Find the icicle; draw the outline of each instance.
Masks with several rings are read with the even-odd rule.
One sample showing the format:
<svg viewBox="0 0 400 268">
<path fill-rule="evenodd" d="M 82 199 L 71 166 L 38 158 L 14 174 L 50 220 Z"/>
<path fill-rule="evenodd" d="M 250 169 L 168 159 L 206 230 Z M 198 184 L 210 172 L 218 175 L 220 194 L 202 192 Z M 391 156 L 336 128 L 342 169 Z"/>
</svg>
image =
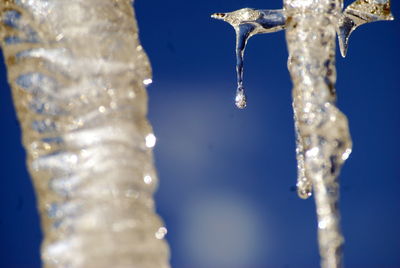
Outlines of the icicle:
<svg viewBox="0 0 400 268">
<path fill-rule="evenodd" d="M 351 34 L 358 26 L 368 23 L 378 21 L 382 21 L 393 20 L 394 18 L 391 13 L 390 8 L 390 0 L 357 0 L 347 7 L 343 13 L 342 17 L 340 19 L 337 31 L 338 35 L 341 54 L 344 58 L 346 56 L 348 47 L 348 41 Z"/>
<path fill-rule="evenodd" d="M 243 77 L 244 53 L 248 39 L 255 34 L 262 33 L 268 33 L 278 31 L 284 28 L 285 24 L 285 18 L 282 10 L 256 10 L 248 8 L 229 13 L 216 13 L 211 16 L 213 18 L 222 20 L 227 22 L 234 27 L 236 34 L 236 61 L 237 83 L 237 87 L 235 101 L 236 106 L 240 109 L 247 107 L 247 99 L 243 83 Z"/>
<path fill-rule="evenodd" d="M 164 238 L 167 231 L 159 217 L 155 212 L 153 194 L 157 184 L 157 178 L 153 163 L 152 152 L 156 139 L 146 118 L 147 108 L 147 94 L 144 86 L 151 83 L 151 70 L 149 62 L 138 40 L 138 30 L 130 0 L 111 1 L 107 0 L 2 0 L 0 3 L 2 46 L 8 69 L 8 79 L 13 91 L 15 105 L 22 128 L 29 169 L 36 191 L 44 236 L 42 248 L 43 267 L 99 268 L 122 267 L 168 268 L 169 250 Z"/>
<path fill-rule="evenodd" d="M 312 194 L 312 182 L 308 176 L 306 176 L 305 160 L 304 149 L 304 143 L 299 130 L 299 122 L 298 118 L 296 114 L 296 110 L 294 109 L 295 134 L 296 136 L 296 148 L 297 170 L 297 185 L 296 183 L 298 196 L 303 199 L 305 199 L 309 198 Z"/>
<path fill-rule="evenodd" d="M 284 9 L 275 11 L 256 10 L 247 8 L 229 13 L 216 13 L 213 17 L 226 21 L 234 27 L 237 35 L 238 88 L 239 100 L 243 99 L 242 73 L 243 69 L 243 52 L 248 38 L 255 34 L 271 32 L 285 28 L 289 53 L 288 66 L 293 83 L 293 103 L 296 137 L 296 153 L 298 164 L 298 178 L 297 182 L 298 194 L 301 198 L 306 199 L 314 192 L 317 210 L 320 254 L 322 259 L 320 264 L 324 268 L 338 268 L 342 266 L 342 245 L 344 240 L 340 230 L 339 221 L 340 217 L 338 209 L 339 189 L 338 177 L 341 167 L 351 152 L 352 144 L 348 128 L 347 118 L 335 105 L 336 99 L 335 84 L 336 80 L 335 59 L 335 43 L 336 31 L 338 32 L 341 51 L 343 56 L 346 54 L 349 36 L 356 27 L 364 23 L 380 20 L 392 20 L 389 0 L 359 0 L 350 5 L 342 14 L 342 8 L 343 4 L 341 0 L 313 1 L 291 0 L 284 0 Z"/>
</svg>

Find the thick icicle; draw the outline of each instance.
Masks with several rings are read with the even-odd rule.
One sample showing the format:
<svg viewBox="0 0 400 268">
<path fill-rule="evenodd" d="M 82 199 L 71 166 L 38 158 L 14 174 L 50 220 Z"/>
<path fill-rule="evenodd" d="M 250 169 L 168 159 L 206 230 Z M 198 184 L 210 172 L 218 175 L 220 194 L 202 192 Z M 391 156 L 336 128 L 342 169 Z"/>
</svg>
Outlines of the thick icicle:
<svg viewBox="0 0 400 268">
<path fill-rule="evenodd" d="M 15 105 L 23 132 L 23 143 L 27 151 L 27 162 L 36 190 L 44 235 L 42 258 L 44 267 L 99 268 L 119 267 L 168 268 L 168 245 L 163 238 L 167 231 L 154 211 L 153 193 L 157 184 L 157 176 L 153 165 L 152 148 L 156 142 L 146 118 L 147 108 L 147 94 L 144 86 L 151 81 L 150 64 L 138 40 L 138 31 L 130 0 L 111 1 L 107 0 L 3 0 L 0 2 L 2 46 L 8 69 L 8 79 L 13 91 Z"/>
<path fill-rule="evenodd" d="M 337 18 L 336 14 L 340 14 L 341 1 L 331 0 L 301 2 L 294 0 L 286 0 L 285 5 L 287 19 L 286 36 L 289 53 L 288 66 L 293 83 L 293 103 L 298 139 L 298 157 L 300 170 L 299 175 L 301 180 L 304 175 L 304 181 L 300 180 L 299 185 L 308 190 L 312 181 L 317 210 L 319 240 L 321 259 L 321 267 L 326 268 L 334 268 L 341 267 L 342 263 L 341 251 L 343 240 L 339 224 L 340 217 L 338 209 L 339 186 L 337 177 L 343 163 L 351 152 L 351 141 L 346 117 L 338 109 L 335 105 L 335 83 L 336 79 L 335 60 L 335 45 Z"/>
</svg>

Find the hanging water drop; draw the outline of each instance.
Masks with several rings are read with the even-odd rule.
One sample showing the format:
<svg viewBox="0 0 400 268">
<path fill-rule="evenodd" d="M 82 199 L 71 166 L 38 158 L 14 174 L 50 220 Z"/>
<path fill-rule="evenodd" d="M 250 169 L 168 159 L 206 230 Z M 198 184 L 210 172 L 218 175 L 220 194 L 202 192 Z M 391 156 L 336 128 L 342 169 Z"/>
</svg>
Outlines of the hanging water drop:
<svg viewBox="0 0 400 268">
<path fill-rule="evenodd" d="M 254 28 L 254 26 L 250 24 L 242 24 L 235 28 L 236 36 L 236 61 L 237 83 L 237 88 L 235 102 L 236 106 L 240 109 L 244 109 L 247 105 L 246 96 L 244 92 L 243 81 L 243 73 L 244 57 L 244 53 L 246 46 L 248 40 L 251 35 L 250 34 Z"/>
<path fill-rule="evenodd" d="M 244 109 L 247 105 L 247 98 L 244 92 L 244 88 L 242 87 L 238 87 L 236 94 L 235 101 L 236 107 L 240 109 Z"/>
<path fill-rule="evenodd" d="M 215 13 L 210 17 L 227 22 L 234 27 L 236 35 L 236 61 L 237 83 L 237 88 L 235 102 L 236 106 L 240 109 L 244 109 L 247 105 L 245 92 L 244 94 L 243 78 L 244 53 L 248 39 L 252 36 L 259 33 L 268 33 L 278 31 L 284 28 L 286 19 L 283 10 L 257 10 L 249 8 L 245 8 L 229 13 Z"/>
</svg>

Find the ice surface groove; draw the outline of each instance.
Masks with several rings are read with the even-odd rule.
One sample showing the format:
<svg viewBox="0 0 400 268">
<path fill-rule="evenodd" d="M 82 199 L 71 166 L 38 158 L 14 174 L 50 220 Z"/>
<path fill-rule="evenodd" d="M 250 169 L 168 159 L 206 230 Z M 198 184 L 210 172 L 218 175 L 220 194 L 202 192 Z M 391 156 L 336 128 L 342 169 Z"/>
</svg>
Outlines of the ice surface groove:
<svg viewBox="0 0 400 268">
<path fill-rule="evenodd" d="M 23 143 L 27 151 L 29 170 L 36 190 L 43 229 L 45 236 L 42 248 L 42 259 L 44 267 L 128 267 L 159 268 L 168 267 L 169 251 L 165 241 L 159 237 L 159 231 L 164 225 L 154 211 L 154 201 L 152 196 L 157 184 L 157 177 L 153 164 L 152 150 L 146 144 L 145 137 L 153 131 L 146 118 L 147 108 L 147 97 L 143 81 L 151 79 L 151 70 L 147 57 L 139 43 L 137 28 L 130 0 L 35 0 L 7 0 L 0 3 L 2 47 L 8 70 L 8 79 L 13 91 L 14 102 L 23 131 Z M 151 183 L 144 181 L 144 176 L 151 176 Z"/>
</svg>

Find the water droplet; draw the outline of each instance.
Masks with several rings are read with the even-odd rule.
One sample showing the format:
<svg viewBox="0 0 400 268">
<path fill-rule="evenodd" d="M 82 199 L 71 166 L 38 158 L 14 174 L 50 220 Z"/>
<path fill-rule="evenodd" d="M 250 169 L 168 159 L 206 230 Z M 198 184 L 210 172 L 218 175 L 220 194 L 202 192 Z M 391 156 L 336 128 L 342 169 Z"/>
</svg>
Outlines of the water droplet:
<svg viewBox="0 0 400 268">
<path fill-rule="evenodd" d="M 283 10 L 257 10 L 248 8 L 244 8 L 230 13 L 215 13 L 211 15 L 212 18 L 222 20 L 230 24 L 234 27 L 236 34 L 236 62 L 237 82 L 238 88 L 236 98 L 236 106 L 241 109 L 246 108 L 246 97 L 243 88 L 243 76 L 244 54 L 245 49 L 248 39 L 255 34 L 264 33 L 268 33 L 278 31 L 284 28 L 286 23 L 286 18 Z"/>
<path fill-rule="evenodd" d="M 156 233 L 155 232 L 155 237 L 158 239 L 163 239 L 167 233 L 167 229 L 164 227 L 160 227 Z"/>
<path fill-rule="evenodd" d="M 238 88 L 237 93 L 236 91 L 235 103 L 238 109 L 244 109 L 247 105 L 247 98 L 244 92 L 244 89 L 242 88 Z"/>
<path fill-rule="evenodd" d="M 243 109 L 247 106 L 246 97 L 243 86 L 243 75 L 244 57 L 244 53 L 246 46 L 248 40 L 252 31 L 253 31 L 255 26 L 250 24 L 242 24 L 238 26 L 240 27 L 235 28 L 236 32 L 236 63 L 237 81 L 237 85 L 238 85 L 236 94 L 235 103 L 239 109 Z"/>
<path fill-rule="evenodd" d="M 145 139 L 146 145 L 146 147 L 151 148 L 153 148 L 155 146 L 156 142 L 156 138 L 154 134 L 152 133 L 151 133 L 147 135 Z"/>
<path fill-rule="evenodd" d="M 311 198 L 312 192 L 311 186 L 310 188 L 306 188 L 302 189 L 298 188 L 298 196 L 303 199 L 308 199 L 310 196 Z"/>
<path fill-rule="evenodd" d="M 147 184 L 151 184 L 152 182 L 152 177 L 150 175 L 146 175 L 145 177 L 144 175 L 144 182 Z"/>
<path fill-rule="evenodd" d="M 350 155 L 352 151 L 352 150 L 351 148 L 347 148 L 343 154 L 342 155 L 342 159 L 343 161 L 347 160 Z"/>
<path fill-rule="evenodd" d="M 319 229 L 323 229 L 327 228 L 328 224 L 329 223 L 325 220 L 320 220 L 318 223 L 318 227 Z"/>
<path fill-rule="evenodd" d="M 147 86 L 148 85 L 149 85 L 153 82 L 152 79 L 148 78 L 150 79 L 145 79 L 143 80 L 143 84 Z"/>
</svg>

